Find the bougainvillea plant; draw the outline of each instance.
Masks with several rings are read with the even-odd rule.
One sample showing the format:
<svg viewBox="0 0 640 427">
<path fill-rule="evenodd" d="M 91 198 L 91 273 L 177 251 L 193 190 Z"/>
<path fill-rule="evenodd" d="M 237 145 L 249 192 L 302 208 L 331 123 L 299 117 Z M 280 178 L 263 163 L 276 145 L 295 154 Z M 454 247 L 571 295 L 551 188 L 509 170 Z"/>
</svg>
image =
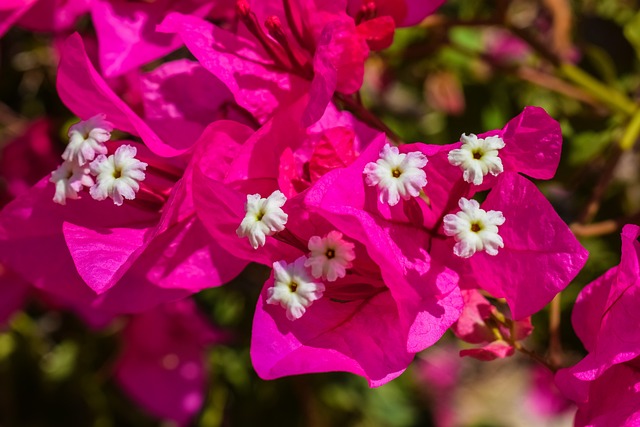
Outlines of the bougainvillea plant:
<svg viewBox="0 0 640 427">
<path fill-rule="evenodd" d="M 640 133 L 640 13 L 622 0 L 591 2 L 500 0 L 491 4 L 436 0 L 8 0 L 0 3 L 0 204 L 0 425 L 320 425 L 521 425 L 525 425 L 632 426 L 640 424 L 640 321 L 636 307 L 640 290 L 640 178 L 636 148 Z M 527 409 L 514 414 L 494 408 L 517 407 L 516 399 L 528 399 Z M 473 394 L 481 397 L 483 413 L 467 402 Z M 613 240 L 622 231 L 622 251 Z M 509 389 L 497 398 L 492 390 Z"/>
</svg>

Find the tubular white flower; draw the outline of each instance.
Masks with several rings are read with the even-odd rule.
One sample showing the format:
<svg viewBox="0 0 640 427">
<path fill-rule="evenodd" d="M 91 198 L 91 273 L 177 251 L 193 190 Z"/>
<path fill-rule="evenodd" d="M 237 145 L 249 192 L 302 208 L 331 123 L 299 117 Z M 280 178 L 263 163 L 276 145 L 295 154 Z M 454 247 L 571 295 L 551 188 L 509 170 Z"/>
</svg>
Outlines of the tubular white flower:
<svg viewBox="0 0 640 427">
<path fill-rule="evenodd" d="M 104 200 L 108 197 L 112 198 L 115 204 L 119 206 L 123 204 L 124 199 L 131 200 L 135 199 L 135 194 L 139 189 L 139 182 L 144 180 L 147 164 L 135 158 L 137 152 L 136 148 L 130 145 L 122 145 L 111 155 L 107 157 L 103 154 L 99 155 L 89 166 L 93 174 L 96 175 L 96 182 L 90 189 L 90 193 L 93 198 L 97 200 Z"/>
<path fill-rule="evenodd" d="M 54 202 L 62 205 L 66 205 L 66 199 L 79 199 L 78 192 L 82 190 L 83 186 L 91 186 L 95 183 L 90 175 L 90 171 L 88 166 L 82 166 L 78 165 L 74 162 L 64 161 L 56 170 L 52 172 L 51 177 L 49 181 L 55 184 L 55 193 L 53 199 Z"/>
<path fill-rule="evenodd" d="M 379 200 L 383 203 L 387 203 L 392 206 L 396 205 L 401 197 L 406 200 L 419 195 L 421 190 L 427 183 L 426 174 L 423 169 L 427 163 L 427 159 L 425 155 L 418 151 L 400 154 L 398 148 L 386 144 L 380 153 L 380 158 L 375 162 L 371 162 L 366 165 L 364 169 L 365 179 L 366 184 L 370 186 L 377 186 L 380 192 Z"/>
<path fill-rule="evenodd" d="M 97 154 L 107 154 L 107 149 L 104 144 L 110 139 L 110 133 L 113 129 L 113 125 L 107 121 L 105 114 L 99 114 L 84 121 L 82 121 L 71 126 L 68 132 L 69 142 L 62 155 L 63 159 L 69 161 L 77 161 L 78 164 L 83 165 L 89 161 L 93 160 Z"/>
<path fill-rule="evenodd" d="M 322 297 L 325 288 L 324 284 L 314 282 L 309 275 L 305 265 L 305 256 L 299 258 L 289 265 L 284 261 L 278 261 L 273 264 L 274 277 L 274 286 L 267 290 L 267 304 L 279 305 L 286 310 L 287 318 L 292 321 L 300 318 L 311 304 Z"/>
<path fill-rule="evenodd" d="M 468 135 L 464 134 L 461 136 L 462 146 L 458 149 L 451 150 L 448 155 L 448 159 L 451 165 L 458 166 L 463 170 L 463 178 L 466 182 L 478 185 L 482 184 L 485 175 L 491 173 L 494 177 L 503 172 L 503 164 L 498 154 L 498 150 L 504 148 L 505 144 L 501 137 L 496 136 L 492 136 L 485 138 L 479 138 L 474 134 Z"/>
<path fill-rule="evenodd" d="M 281 208 L 287 200 L 283 193 L 276 189 L 268 198 L 263 198 L 258 194 L 247 195 L 247 200 L 245 204 L 245 210 L 246 214 L 236 232 L 239 237 L 248 237 L 250 243 L 254 249 L 265 245 L 266 237 L 274 234 L 277 232 L 284 230 L 288 216 Z"/>
<path fill-rule="evenodd" d="M 355 259 L 354 244 L 343 240 L 343 234 L 335 230 L 330 232 L 323 239 L 319 236 L 314 236 L 309 239 L 308 248 L 310 251 L 310 256 L 305 262 L 305 266 L 311 267 L 313 278 L 322 278 L 330 281 L 334 281 L 346 275 L 346 269 L 352 267 L 352 261 Z"/>
<path fill-rule="evenodd" d="M 469 258 L 478 251 L 484 250 L 490 255 L 496 255 L 499 248 L 503 248 L 504 244 L 502 239 L 498 232 L 498 226 L 504 224 L 505 220 L 502 212 L 492 210 L 488 212 L 480 208 L 479 203 L 475 200 L 469 200 L 465 198 L 460 198 L 459 203 L 460 211 L 455 214 L 449 214 L 444 217 L 444 230 L 446 235 L 453 236 L 457 242 L 454 247 L 454 254 L 463 258 Z"/>
</svg>

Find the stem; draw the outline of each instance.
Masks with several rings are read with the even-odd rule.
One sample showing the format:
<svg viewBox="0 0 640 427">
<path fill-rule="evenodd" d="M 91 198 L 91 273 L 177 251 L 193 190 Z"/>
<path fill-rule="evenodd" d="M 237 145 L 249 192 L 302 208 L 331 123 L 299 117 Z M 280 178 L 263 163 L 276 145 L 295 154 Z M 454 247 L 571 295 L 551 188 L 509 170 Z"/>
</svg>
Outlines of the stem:
<svg viewBox="0 0 640 427">
<path fill-rule="evenodd" d="M 590 75 L 572 64 L 566 63 L 559 64 L 559 72 L 570 80 L 584 89 L 603 103 L 611 108 L 627 115 L 631 115 L 635 113 L 637 109 L 637 105 L 622 93 L 601 83 Z"/>
<path fill-rule="evenodd" d="M 620 146 L 622 150 L 629 150 L 633 148 L 638 139 L 640 135 L 640 108 L 638 108 L 635 113 L 632 117 L 626 129 L 620 142 Z"/>
<path fill-rule="evenodd" d="M 602 83 L 581 69 L 570 63 L 565 62 L 554 52 L 550 49 L 548 45 L 540 41 L 531 31 L 510 25 L 507 27 L 510 31 L 528 44 L 541 56 L 557 68 L 564 77 L 580 87 L 602 103 L 615 111 L 621 112 L 627 115 L 631 115 L 635 113 L 638 108 L 636 104 L 623 93 Z"/>
<path fill-rule="evenodd" d="M 595 187 L 590 199 L 585 208 L 578 218 L 578 223 L 583 224 L 591 222 L 598 212 L 602 198 L 613 176 L 613 173 L 623 152 L 619 146 L 615 145 L 613 148 L 613 152 L 607 161 L 607 162 L 598 182 Z"/>
<path fill-rule="evenodd" d="M 508 337 L 504 336 L 498 327 L 492 327 L 491 329 L 494 335 L 497 339 L 505 341 L 515 348 L 518 351 L 528 356 L 538 362 L 544 365 L 553 372 L 557 371 L 559 364 L 554 363 L 553 359 L 548 360 L 533 351 L 526 348 L 516 339 L 516 322 L 512 320 L 508 320 L 502 313 L 496 311 L 491 313 L 491 319 L 497 323 L 509 328 L 510 333 Z"/>
<path fill-rule="evenodd" d="M 341 103 L 350 111 L 360 119 L 371 126 L 385 132 L 390 139 L 399 145 L 403 143 L 402 139 L 383 122 L 366 108 L 351 97 L 340 93 L 334 93 L 334 99 Z"/>
<path fill-rule="evenodd" d="M 528 356 L 534 360 L 542 364 L 548 368 L 548 369 L 554 373 L 558 370 L 558 367 L 539 355 L 533 351 L 526 348 L 519 342 L 515 342 L 512 344 L 516 350 Z"/>
<path fill-rule="evenodd" d="M 550 363 L 556 366 L 561 366 L 562 362 L 562 345 L 560 337 L 561 311 L 561 293 L 558 293 L 551 302 L 549 320 L 549 330 L 550 338 L 548 354 Z"/>
<path fill-rule="evenodd" d="M 521 66 L 516 70 L 515 74 L 520 78 L 531 83 L 545 88 L 566 96 L 570 98 L 578 100 L 597 108 L 601 106 L 599 103 L 592 95 L 581 88 L 573 85 L 553 75 L 542 72 L 533 68 Z"/>
<path fill-rule="evenodd" d="M 633 215 L 619 218 L 614 220 L 608 220 L 586 225 L 578 223 L 574 223 L 570 225 L 570 229 L 576 236 L 587 237 L 599 236 L 614 233 L 621 229 L 623 225 L 631 223 L 635 224 L 640 223 L 640 212 Z"/>
</svg>

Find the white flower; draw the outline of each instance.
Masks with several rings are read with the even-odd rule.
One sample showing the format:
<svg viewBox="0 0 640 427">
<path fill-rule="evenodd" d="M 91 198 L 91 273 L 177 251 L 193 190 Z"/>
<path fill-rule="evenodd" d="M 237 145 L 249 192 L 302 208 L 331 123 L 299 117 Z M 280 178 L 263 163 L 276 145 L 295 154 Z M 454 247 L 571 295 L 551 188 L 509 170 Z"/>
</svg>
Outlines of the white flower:
<svg viewBox="0 0 640 427">
<path fill-rule="evenodd" d="M 305 266 L 311 267 L 313 278 L 322 278 L 330 281 L 334 281 L 346 275 L 346 269 L 352 267 L 352 262 L 355 258 L 355 254 L 354 249 L 355 245 L 342 239 L 343 234 L 335 230 L 330 232 L 323 238 L 316 236 L 310 238 L 308 244 L 308 248 L 311 252 L 309 257 L 305 262 Z"/>
<path fill-rule="evenodd" d="M 375 162 L 371 162 L 366 165 L 364 169 L 365 179 L 366 184 L 370 186 L 378 186 L 380 193 L 380 202 L 387 203 L 392 206 L 399 202 L 400 197 L 407 200 L 411 197 L 416 197 L 420 194 L 420 190 L 427 184 L 426 174 L 423 169 L 427 163 L 427 159 L 425 155 L 418 151 L 400 154 L 398 148 L 386 144 L 380 153 L 380 158 Z"/>
<path fill-rule="evenodd" d="M 62 205 L 66 205 L 66 199 L 79 199 L 78 192 L 82 190 L 83 186 L 89 187 L 95 183 L 89 173 L 90 171 L 88 166 L 79 166 L 74 162 L 64 161 L 51 175 L 50 182 L 55 183 L 55 193 L 53 199 L 54 202 Z"/>
<path fill-rule="evenodd" d="M 484 250 L 490 255 L 496 255 L 499 248 L 503 248 L 504 244 L 502 239 L 498 232 L 498 227 L 506 221 L 501 211 L 492 211 L 487 212 L 480 208 L 479 203 L 475 200 L 469 200 L 465 198 L 460 198 L 459 203 L 460 211 L 455 214 L 449 214 L 444 217 L 444 230 L 446 235 L 450 236 L 454 236 L 457 242 L 454 247 L 454 251 L 455 255 L 464 258 L 472 257 L 477 251 Z"/>
<path fill-rule="evenodd" d="M 451 150 L 448 155 L 449 163 L 455 166 L 459 166 L 463 171 L 463 178 L 466 182 L 478 185 L 482 184 L 484 176 L 490 173 L 495 176 L 503 172 L 503 165 L 501 160 L 498 155 L 498 150 L 505 147 L 504 141 L 499 136 L 492 136 L 485 138 L 479 138 L 474 134 L 468 135 L 464 134 L 461 136 L 462 146 L 458 149 Z"/>
<path fill-rule="evenodd" d="M 305 312 L 308 307 L 315 301 L 321 298 L 325 288 L 324 284 L 314 282 L 309 275 L 305 266 L 305 256 L 299 258 L 289 265 L 284 261 L 275 262 L 273 265 L 274 279 L 274 286 L 267 290 L 267 304 L 281 305 L 286 311 L 287 318 L 292 321 L 300 318 Z"/>
<path fill-rule="evenodd" d="M 111 155 L 107 157 L 103 154 L 99 155 L 90 165 L 91 172 L 96 176 L 96 182 L 90 189 L 90 193 L 93 198 L 97 200 L 104 200 L 108 197 L 112 198 L 115 204 L 119 206 L 123 203 L 124 199 L 132 200 L 135 199 L 135 194 L 139 189 L 139 182 L 144 180 L 147 164 L 135 158 L 137 152 L 136 148 L 130 145 L 122 145 Z"/>
<path fill-rule="evenodd" d="M 284 230 L 288 216 L 281 208 L 287 200 L 283 193 L 276 189 L 268 198 L 261 198 L 260 194 L 255 194 L 247 195 L 247 200 L 245 204 L 245 210 L 246 214 L 236 232 L 239 237 L 248 237 L 250 243 L 254 249 L 265 245 L 266 237 L 274 234 L 277 232 Z"/>
<path fill-rule="evenodd" d="M 113 129 L 113 125 L 107 121 L 105 114 L 99 114 L 84 121 L 82 121 L 71 126 L 68 132 L 69 142 L 62 155 L 63 159 L 69 161 L 76 161 L 80 165 L 84 165 L 85 163 L 94 159 L 97 154 L 107 154 L 107 149 L 104 144 L 110 139 L 110 133 Z"/>
</svg>

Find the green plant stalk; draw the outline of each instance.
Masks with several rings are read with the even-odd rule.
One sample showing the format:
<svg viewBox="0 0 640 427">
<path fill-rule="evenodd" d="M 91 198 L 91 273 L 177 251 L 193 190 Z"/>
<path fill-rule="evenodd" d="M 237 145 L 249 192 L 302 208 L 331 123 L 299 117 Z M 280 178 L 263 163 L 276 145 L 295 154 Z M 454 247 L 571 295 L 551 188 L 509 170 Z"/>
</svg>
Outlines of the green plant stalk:
<svg viewBox="0 0 640 427">
<path fill-rule="evenodd" d="M 620 141 L 620 148 L 623 150 L 631 150 L 640 136 L 640 108 L 638 108 L 628 124 Z"/>
<path fill-rule="evenodd" d="M 601 83 L 590 75 L 572 64 L 566 63 L 559 64 L 559 71 L 563 76 L 582 88 L 596 98 L 608 106 L 617 111 L 629 115 L 633 115 L 639 109 L 635 103 L 622 93 Z"/>
</svg>

